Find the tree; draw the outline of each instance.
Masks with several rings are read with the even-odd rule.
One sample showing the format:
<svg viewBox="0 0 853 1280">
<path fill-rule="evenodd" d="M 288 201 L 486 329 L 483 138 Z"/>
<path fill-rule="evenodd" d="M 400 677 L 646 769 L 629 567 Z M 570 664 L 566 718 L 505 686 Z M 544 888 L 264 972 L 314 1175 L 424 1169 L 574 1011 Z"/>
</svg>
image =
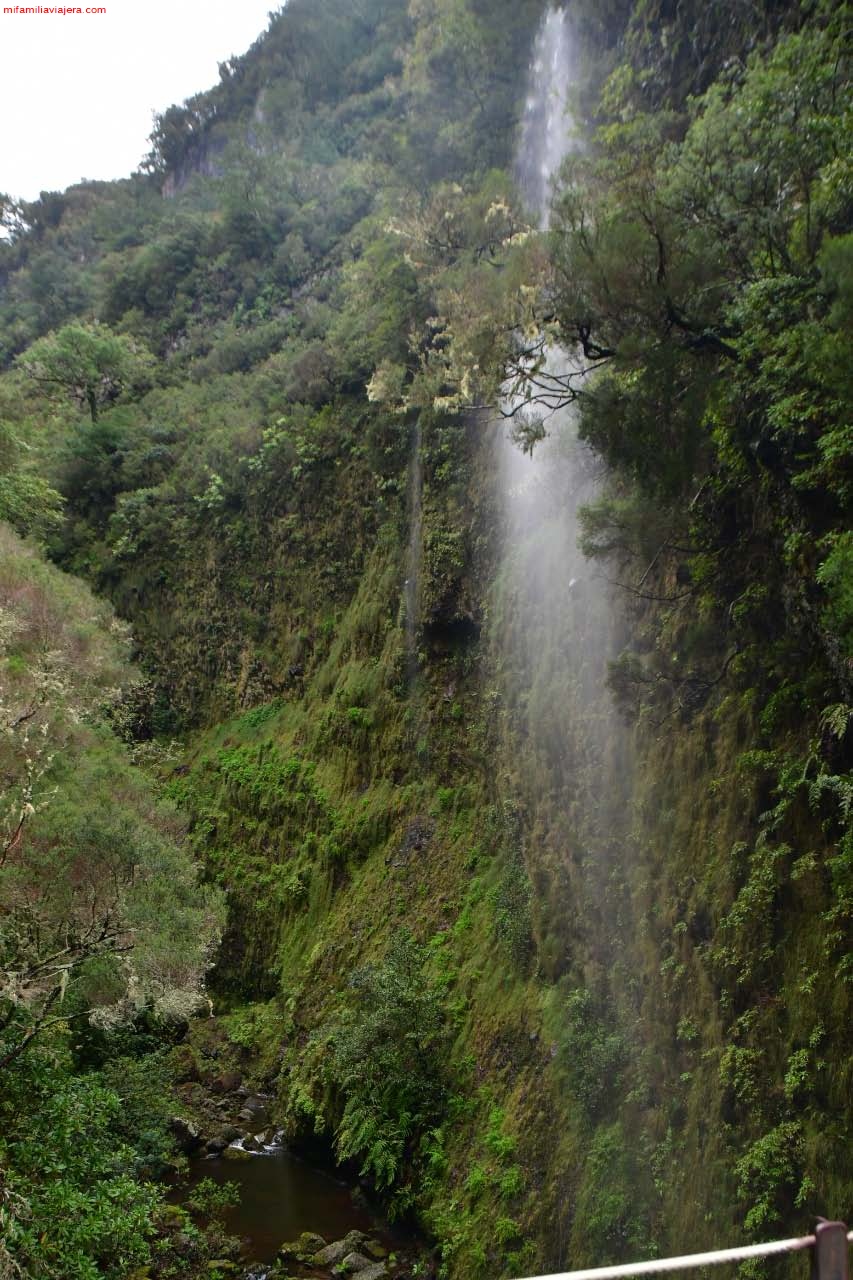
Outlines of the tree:
<svg viewBox="0 0 853 1280">
<path fill-rule="evenodd" d="M 850 214 L 849 180 L 844 163 L 850 128 L 844 24 L 841 16 L 781 40 L 769 57 L 754 56 L 746 69 L 733 70 L 692 106 L 692 121 L 681 139 L 682 122 L 670 113 L 640 114 L 614 90 L 608 105 L 614 119 L 600 130 L 590 151 L 570 157 L 554 221 L 555 277 L 540 301 L 541 316 L 556 319 L 562 344 L 577 351 L 579 357 L 551 387 L 552 397 L 582 401 L 581 431 L 612 462 L 668 496 L 687 491 L 708 459 L 713 426 L 706 415 L 725 387 L 753 393 L 757 370 L 773 347 L 774 395 L 791 400 L 778 366 L 796 353 L 778 349 L 787 331 L 796 331 L 800 344 L 822 303 L 816 285 L 818 256 L 827 237 L 846 227 Z M 535 342 L 528 354 L 538 375 L 544 361 Z"/>
<path fill-rule="evenodd" d="M 97 420 L 99 408 L 117 399 L 134 384 L 144 382 L 153 362 L 151 355 L 136 342 L 97 323 L 85 325 L 72 323 L 39 340 L 17 359 L 18 367 L 52 396 L 71 395 L 79 404 L 87 406 L 93 423 Z"/>
<path fill-rule="evenodd" d="M 151 1218 L 160 1198 L 157 1188 L 132 1175 L 138 1155 L 126 1138 L 127 1120 L 122 1087 L 112 1087 L 95 1073 L 74 1077 L 54 1055 L 33 1053 L 19 1060 L 14 1071 L 3 1072 L 0 1106 L 0 1272 L 1 1280 L 94 1280 L 120 1280 L 150 1261 Z"/>
<path fill-rule="evenodd" d="M 7 424 L 0 420 L 0 521 L 6 521 L 24 536 L 29 534 L 40 535 L 54 528 L 61 522 L 62 497 L 42 476 L 21 466 L 21 443 Z"/>
<path fill-rule="evenodd" d="M 23 207 L 20 202 L 6 193 L 0 192 L 0 230 L 13 240 L 23 235 L 27 228 Z"/>
<path fill-rule="evenodd" d="M 219 895 L 199 886 L 175 813 L 158 801 L 147 778 L 133 766 L 106 721 L 104 708 L 131 676 L 109 609 L 98 605 L 85 588 L 45 564 L 4 527 L 0 525 L 0 774 L 4 782 L 0 831 L 0 1069 L 17 1059 L 37 1036 L 73 1017 L 94 1017 L 106 1023 L 130 1019 L 147 1003 L 185 1016 L 199 1000 L 200 986 L 223 920 Z"/>
</svg>

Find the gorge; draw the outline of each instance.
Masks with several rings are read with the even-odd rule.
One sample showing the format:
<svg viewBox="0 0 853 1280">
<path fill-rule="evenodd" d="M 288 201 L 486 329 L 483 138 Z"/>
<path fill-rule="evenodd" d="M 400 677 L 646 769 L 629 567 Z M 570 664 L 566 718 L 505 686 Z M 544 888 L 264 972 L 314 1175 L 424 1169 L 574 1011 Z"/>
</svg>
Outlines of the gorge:
<svg viewBox="0 0 853 1280">
<path fill-rule="evenodd" d="M 289 0 L 248 53 L 220 67 L 220 84 L 157 117 L 149 157 L 133 177 L 4 204 L 0 244 L 0 755 L 5 792 L 0 812 L 0 1276 L 65 1279 L 323 1275 L 298 1256 L 238 1249 L 256 1205 L 307 1159 L 357 1187 L 358 1209 L 335 1183 L 333 1217 L 280 1228 L 370 1238 L 372 1211 L 402 1234 L 374 1239 L 386 1276 L 520 1277 L 805 1232 L 818 1214 L 850 1220 L 853 615 L 849 410 L 851 226 L 848 12 L 840 3 L 565 3 L 530 0 Z M 232 1161 L 245 1185 L 240 1213 L 222 1200 L 226 1148 L 252 1135 L 237 1113 L 258 1092 L 285 1147 Z M 188 1155 L 196 1164 L 179 1204 L 170 1189 Z"/>
</svg>

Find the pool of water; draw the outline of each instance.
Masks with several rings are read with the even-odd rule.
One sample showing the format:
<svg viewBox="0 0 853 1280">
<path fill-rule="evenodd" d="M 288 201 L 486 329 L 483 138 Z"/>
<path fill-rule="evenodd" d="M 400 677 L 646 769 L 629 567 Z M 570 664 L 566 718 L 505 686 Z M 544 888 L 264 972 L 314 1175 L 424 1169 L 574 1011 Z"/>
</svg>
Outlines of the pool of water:
<svg viewBox="0 0 853 1280">
<path fill-rule="evenodd" d="M 269 1263 L 273 1261 L 282 1243 L 296 1239 L 302 1231 L 316 1231 L 330 1243 L 354 1229 L 375 1234 L 393 1248 L 386 1227 L 365 1207 L 355 1202 L 349 1186 L 304 1162 L 283 1147 L 276 1147 L 243 1161 L 203 1158 L 192 1161 L 188 1179 L 181 1188 L 177 1198 L 184 1199 L 188 1191 L 205 1177 L 218 1183 L 233 1182 L 238 1185 L 241 1197 L 239 1205 L 227 1213 L 223 1224 L 228 1232 L 247 1241 L 246 1257 L 249 1262 Z"/>
</svg>

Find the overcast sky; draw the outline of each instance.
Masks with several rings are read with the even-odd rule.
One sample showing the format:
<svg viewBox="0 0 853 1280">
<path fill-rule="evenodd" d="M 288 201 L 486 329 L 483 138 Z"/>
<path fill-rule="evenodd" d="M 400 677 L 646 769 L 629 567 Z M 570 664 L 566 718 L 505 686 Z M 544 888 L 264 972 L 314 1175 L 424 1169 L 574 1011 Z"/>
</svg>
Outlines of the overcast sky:
<svg viewBox="0 0 853 1280">
<path fill-rule="evenodd" d="M 147 150 L 154 113 L 218 82 L 218 63 L 245 51 L 268 25 L 268 13 L 280 7 L 280 0 L 101 0 L 79 0 L 80 7 L 103 3 L 106 14 L 11 14 L 1 12 L 10 0 L 0 0 L 0 190 L 19 198 L 35 199 L 41 190 L 61 190 L 82 178 L 111 179 L 130 175 Z M 62 5 L 63 0 L 23 0 L 32 6 Z"/>
</svg>

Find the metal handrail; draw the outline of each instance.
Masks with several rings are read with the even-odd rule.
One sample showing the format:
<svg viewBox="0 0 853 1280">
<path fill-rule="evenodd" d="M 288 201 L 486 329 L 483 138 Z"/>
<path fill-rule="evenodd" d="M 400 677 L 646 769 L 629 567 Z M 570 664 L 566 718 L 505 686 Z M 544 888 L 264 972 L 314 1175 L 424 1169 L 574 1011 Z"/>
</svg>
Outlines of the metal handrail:
<svg viewBox="0 0 853 1280">
<path fill-rule="evenodd" d="M 816 1248 L 814 1274 L 817 1280 L 848 1280 L 847 1250 L 845 1245 L 853 1244 L 853 1232 L 848 1232 L 844 1223 L 820 1221 L 813 1235 L 790 1239 L 641 1262 L 576 1270 L 547 1276 L 530 1277 L 526 1280 L 621 1280 L 628 1277 L 651 1275 L 680 1270 L 737 1262 L 752 1258 L 770 1256 Z"/>
</svg>

